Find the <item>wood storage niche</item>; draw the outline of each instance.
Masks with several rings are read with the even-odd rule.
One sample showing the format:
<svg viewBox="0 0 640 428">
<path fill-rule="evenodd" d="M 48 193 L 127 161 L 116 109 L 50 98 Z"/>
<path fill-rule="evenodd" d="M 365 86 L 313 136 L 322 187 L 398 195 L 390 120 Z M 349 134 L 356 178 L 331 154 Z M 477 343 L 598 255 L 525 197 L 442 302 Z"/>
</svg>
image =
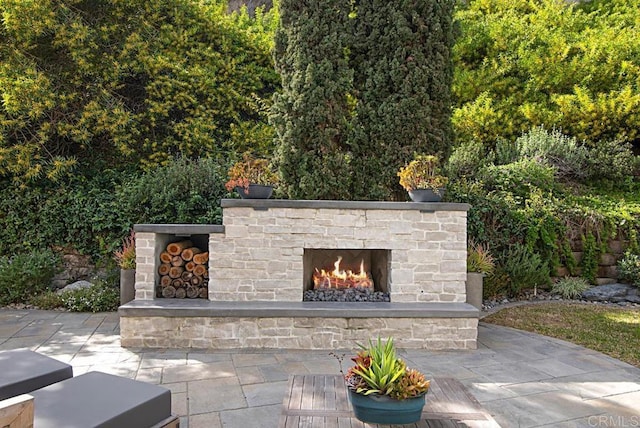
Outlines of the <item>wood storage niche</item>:
<svg viewBox="0 0 640 428">
<path fill-rule="evenodd" d="M 207 299 L 208 295 L 209 267 L 208 269 L 209 254 L 206 250 L 208 243 L 208 235 L 179 236 L 165 235 L 160 250 L 157 272 L 156 298 L 167 298 L 194 299 L 198 298 Z"/>
</svg>

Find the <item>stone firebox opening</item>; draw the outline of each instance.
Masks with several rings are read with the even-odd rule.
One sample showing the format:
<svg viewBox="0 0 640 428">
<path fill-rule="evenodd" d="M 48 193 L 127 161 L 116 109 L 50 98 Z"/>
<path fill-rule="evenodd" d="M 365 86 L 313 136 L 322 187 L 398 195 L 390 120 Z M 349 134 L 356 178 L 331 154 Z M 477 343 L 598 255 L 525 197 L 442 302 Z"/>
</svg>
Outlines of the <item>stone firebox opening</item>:
<svg viewBox="0 0 640 428">
<path fill-rule="evenodd" d="M 373 282 L 373 291 L 380 291 L 389 294 L 390 278 L 390 251 L 379 249 L 304 249 L 303 260 L 303 291 L 314 290 L 314 274 L 318 277 L 318 271 L 324 270 L 328 272 L 336 269 L 336 262 L 340 271 L 366 274 Z M 344 284 L 328 277 L 329 284 L 323 284 L 323 288 L 338 288 Z M 346 285 L 357 286 L 357 281 L 348 281 Z"/>
</svg>

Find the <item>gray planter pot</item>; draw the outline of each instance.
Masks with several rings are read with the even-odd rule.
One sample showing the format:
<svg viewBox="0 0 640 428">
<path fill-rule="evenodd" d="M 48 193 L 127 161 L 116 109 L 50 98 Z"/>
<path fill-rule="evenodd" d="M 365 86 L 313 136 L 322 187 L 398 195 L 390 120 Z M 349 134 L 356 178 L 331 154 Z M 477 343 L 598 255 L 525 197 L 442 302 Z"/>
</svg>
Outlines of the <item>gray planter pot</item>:
<svg viewBox="0 0 640 428">
<path fill-rule="evenodd" d="M 481 273 L 469 272 L 467 273 L 466 288 L 466 302 L 472 305 L 478 309 L 482 311 L 483 291 L 483 279 L 484 275 Z"/>
<path fill-rule="evenodd" d="M 136 269 L 120 269 L 120 304 L 122 305 L 134 300 L 135 296 L 135 277 Z"/>
<path fill-rule="evenodd" d="M 417 202 L 440 202 L 445 192 L 445 188 L 441 188 L 436 190 L 430 189 L 416 189 L 408 191 L 410 197 L 412 201 Z"/>
</svg>

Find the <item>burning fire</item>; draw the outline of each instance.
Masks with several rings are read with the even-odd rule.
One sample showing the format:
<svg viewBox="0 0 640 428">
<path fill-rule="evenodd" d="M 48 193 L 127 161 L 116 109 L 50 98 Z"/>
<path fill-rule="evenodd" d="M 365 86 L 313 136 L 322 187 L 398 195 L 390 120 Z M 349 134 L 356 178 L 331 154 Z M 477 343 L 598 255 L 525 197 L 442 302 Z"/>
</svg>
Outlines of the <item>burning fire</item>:
<svg viewBox="0 0 640 428">
<path fill-rule="evenodd" d="M 357 273 L 350 270 L 340 270 L 340 264 L 343 258 L 339 255 L 337 260 L 334 264 L 334 270 L 328 272 L 323 269 L 319 271 L 316 267 L 313 277 L 314 289 L 325 288 L 336 288 L 341 289 L 358 287 L 361 288 L 373 288 L 373 281 L 369 273 L 364 270 L 364 260 L 361 261 L 360 265 L 360 269 Z"/>
</svg>

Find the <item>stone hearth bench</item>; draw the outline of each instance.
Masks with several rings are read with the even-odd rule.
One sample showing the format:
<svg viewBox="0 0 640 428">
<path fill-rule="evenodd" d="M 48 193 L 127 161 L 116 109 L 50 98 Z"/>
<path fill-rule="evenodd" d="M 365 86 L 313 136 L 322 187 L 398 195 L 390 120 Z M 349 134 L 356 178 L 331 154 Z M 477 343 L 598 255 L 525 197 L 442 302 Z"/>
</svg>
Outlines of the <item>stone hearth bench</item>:
<svg viewBox="0 0 640 428">
<path fill-rule="evenodd" d="M 249 348 L 312 349 L 350 349 L 358 342 L 377 336 L 392 336 L 398 347 L 416 349 L 475 349 L 476 345 L 479 311 L 471 305 L 457 302 L 447 303 L 379 303 L 222 301 L 167 299 L 135 300 L 119 307 L 121 343 L 124 347 L 159 348 L 205 348 L 226 349 Z"/>
</svg>

